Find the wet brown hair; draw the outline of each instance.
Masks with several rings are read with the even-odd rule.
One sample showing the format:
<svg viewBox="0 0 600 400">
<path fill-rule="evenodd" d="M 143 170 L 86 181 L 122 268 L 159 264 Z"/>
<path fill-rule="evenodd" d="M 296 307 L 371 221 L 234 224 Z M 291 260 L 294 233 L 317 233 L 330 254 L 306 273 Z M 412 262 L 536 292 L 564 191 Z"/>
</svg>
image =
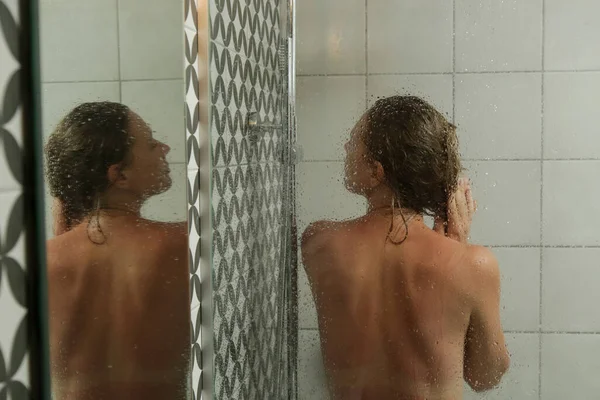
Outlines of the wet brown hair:
<svg viewBox="0 0 600 400">
<path fill-rule="evenodd" d="M 459 175 L 462 171 L 455 126 L 433 107 L 421 98 L 414 96 L 394 96 L 380 99 L 366 112 L 366 131 L 363 139 L 370 159 L 381 163 L 384 171 L 386 183 L 394 193 L 396 198 L 396 206 L 410 209 L 420 214 L 440 217 L 447 221 L 448 196 L 456 190 Z"/>
<path fill-rule="evenodd" d="M 109 188 L 108 170 L 111 165 L 119 164 L 126 165 L 132 142 L 128 129 L 129 117 L 129 108 L 122 104 L 110 102 L 89 102 L 77 106 L 63 118 L 49 138 L 45 147 L 46 163 L 46 175 L 51 195 L 60 200 L 67 229 L 71 228 L 97 209 L 100 196 Z"/>
</svg>

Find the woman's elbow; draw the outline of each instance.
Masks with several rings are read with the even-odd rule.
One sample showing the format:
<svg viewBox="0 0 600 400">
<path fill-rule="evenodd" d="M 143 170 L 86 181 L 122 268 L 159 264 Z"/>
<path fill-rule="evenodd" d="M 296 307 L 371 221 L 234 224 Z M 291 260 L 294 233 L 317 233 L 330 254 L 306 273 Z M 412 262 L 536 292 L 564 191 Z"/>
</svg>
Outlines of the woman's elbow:
<svg viewBox="0 0 600 400">
<path fill-rule="evenodd" d="M 503 376 L 510 369 L 510 357 L 507 351 L 506 353 L 499 357 L 494 364 L 489 366 L 482 374 L 477 374 L 480 376 L 473 376 L 476 374 L 466 374 L 465 380 L 474 391 L 479 393 L 493 389 L 500 384 Z"/>
</svg>

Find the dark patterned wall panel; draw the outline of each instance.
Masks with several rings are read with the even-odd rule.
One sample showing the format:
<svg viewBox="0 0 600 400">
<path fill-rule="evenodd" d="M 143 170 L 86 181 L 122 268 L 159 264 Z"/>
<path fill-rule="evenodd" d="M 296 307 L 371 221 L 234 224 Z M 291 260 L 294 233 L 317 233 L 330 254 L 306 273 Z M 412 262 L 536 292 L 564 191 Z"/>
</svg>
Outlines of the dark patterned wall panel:
<svg viewBox="0 0 600 400">
<path fill-rule="evenodd" d="M 286 232 L 283 220 L 284 167 L 280 162 L 287 126 L 267 130 L 256 140 L 250 140 L 245 128 L 248 113 L 257 111 L 260 121 L 271 124 L 282 124 L 283 77 L 278 65 L 279 29 L 279 1 L 252 1 L 214 0 L 210 2 L 211 39 L 210 54 L 211 152 L 213 169 L 211 202 L 213 234 L 214 346 L 215 399 L 255 400 L 287 398 L 287 380 L 286 331 L 284 327 L 285 285 L 284 279 L 285 257 L 282 247 Z"/>
<path fill-rule="evenodd" d="M 252 203 L 253 177 L 247 165 L 218 168 L 213 169 L 212 195 L 213 249 L 214 331 L 214 354 L 215 384 L 214 391 L 216 399 L 226 399 L 230 398 L 249 399 L 251 390 L 250 369 L 250 355 L 253 350 L 250 335 L 252 300 L 253 291 L 250 270 L 254 248 L 254 225 Z"/>
<path fill-rule="evenodd" d="M 211 39 L 246 59 L 253 61 L 272 70 L 277 68 L 278 49 L 280 37 L 280 0 L 210 0 Z"/>
<path fill-rule="evenodd" d="M 284 231 L 282 209 L 282 165 L 276 162 L 251 166 L 261 189 L 256 191 L 254 203 L 256 207 L 256 221 L 255 258 L 252 264 L 252 277 L 254 281 L 252 285 L 251 313 L 252 317 L 251 331 L 252 347 L 251 368 L 252 380 L 255 385 L 257 398 L 277 399 L 279 386 L 288 386 L 282 377 L 287 367 L 281 363 L 282 344 L 286 336 L 282 321 L 285 303 L 283 293 L 286 282 L 282 279 L 285 268 L 281 248 Z"/>
<path fill-rule="evenodd" d="M 249 164 L 213 169 L 213 215 L 213 278 L 215 292 L 234 291 L 233 297 L 248 300 L 253 291 L 261 292 L 261 296 L 252 297 L 253 304 L 243 301 L 244 308 L 255 304 L 257 315 L 270 327 L 275 325 L 279 308 L 274 290 L 279 288 L 269 284 L 279 282 L 281 271 L 277 268 L 282 238 L 282 178 L 281 163 L 268 163 L 264 164 Z M 226 301 L 222 304 L 219 299 L 215 299 L 215 313 L 224 310 Z"/>
<path fill-rule="evenodd" d="M 259 113 L 260 120 L 270 123 L 281 123 L 281 106 L 282 77 L 278 70 L 274 71 L 248 60 L 217 43 L 213 42 L 211 48 L 210 70 L 212 71 L 210 83 L 211 102 L 212 106 L 211 127 L 213 134 L 212 154 L 213 166 L 220 166 L 253 162 L 265 162 L 274 160 L 278 154 L 279 137 L 283 134 L 282 130 L 270 130 L 263 135 L 263 139 L 257 142 L 254 147 L 246 138 L 245 127 L 247 114 L 252 111 Z"/>
<path fill-rule="evenodd" d="M 281 365 L 282 342 L 285 337 L 283 326 L 284 305 L 282 289 L 284 285 L 281 250 L 283 233 L 282 216 L 282 168 L 280 163 L 264 163 L 215 168 L 213 172 L 213 259 L 215 350 L 215 392 L 218 399 L 238 398 L 243 399 L 276 399 L 280 385 L 284 384 L 282 374 L 286 368 Z"/>
<path fill-rule="evenodd" d="M 22 37 L 18 18 L 20 1 L 14 0 L 0 0 L 0 239 L 0 399 L 25 399 L 30 397 L 30 383 L 28 329 L 27 278 L 27 266 L 25 260 L 25 239 L 23 183 L 23 132 L 25 128 L 23 124 L 22 88 L 23 73 L 20 47 L 26 44 L 18 41 Z"/>
</svg>

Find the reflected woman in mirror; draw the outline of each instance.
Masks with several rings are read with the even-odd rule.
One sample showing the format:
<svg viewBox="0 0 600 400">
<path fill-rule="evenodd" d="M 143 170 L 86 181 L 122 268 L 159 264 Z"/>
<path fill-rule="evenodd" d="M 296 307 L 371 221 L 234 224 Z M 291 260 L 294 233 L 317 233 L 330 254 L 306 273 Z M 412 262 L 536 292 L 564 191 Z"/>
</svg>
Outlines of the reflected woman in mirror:
<svg viewBox="0 0 600 400">
<path fill-rule="evenodd" d="M 54 237 L 47 242 L 51 371 L 54 398 L 61 399 L 185 399 L 187 394 L 190 350 L 189 272 L 187 260 L 188 247 L 186 223 L 163 223 L 143 219 L 139 211 L 146 200 L 169 189 L 171 182 L 169 166 L 165 158 L 169 147 L 153 138 L 151 129 L 138 115 L 122 104 L 106 102 L 83 103 L 71 111 L 59 124 L 46 145 L 47 177 L 50 190 L 55 200 Z"/>
<path fill-rule="evenodd" d="M 462 398 L 464 380 L 476 391 L 488 390 L 498 384 L 510 364 L 499 316 L 500 278 L 497 260 L 489 249 L 468 243 L 470 225 L 475 208 L 469 181 L 459 177 L 461 170 L 455 127 L 436 110 L 420 98 L 409 96 L 396 96 L 378 100 L 357 123 L 346 146 L 345 181 L 348 191 L 366 197 L 369 212 L 357 219 L 343 222 L 321 221 L 311 224 L 303 234 L 302 243 L 303 260 L 317 308 L 324 363 L 333 399 L 354 400 L 418 399 L 455 400 Z M 436 218 L 433 230 L 424 223 L 424 214 Z"/>
</svg>

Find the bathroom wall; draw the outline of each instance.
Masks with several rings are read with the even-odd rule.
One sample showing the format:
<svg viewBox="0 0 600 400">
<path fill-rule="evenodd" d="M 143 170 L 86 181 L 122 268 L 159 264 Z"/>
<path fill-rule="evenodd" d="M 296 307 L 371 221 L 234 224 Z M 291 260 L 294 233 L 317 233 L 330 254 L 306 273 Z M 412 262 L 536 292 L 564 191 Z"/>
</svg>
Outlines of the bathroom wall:
<svg viewBox="0 0 600 400">
<path fill-rule="evenodd" d="M 424 96 L 457 123 L 462 154 L 480 206 L 473 223 L 472 241 L 492 247 L 502 270 L 502 318 L 513 363 L 500 388 L 483 396 L 466 391 L 466 399 L 537 399 L 592 398 L 597 396 L 596 378 L 600 371 L 597 355 L 600 350 L 600 316 L 593 309 L 600 298 L 596 289 L 600 273 L 596 260 L 600 254 L 600 206 L 597 200 L 600 165 L 600 128 L 594 116 L 600 97 L 600 27 L 593 18 L 600 13 L 600 3 L 592 0 L 543 0 L 519 1 L 465 0 L 420 2 L 412 0 L 306 0 L 298 3 L 298 139 L 305 152 L 305 159 L 298 170 L 300 230 L 314 219 L 347 217 L 364 212 L 364 202 L 345 192 L 342 183 L 343 144 L 358 116 L 380 96 L 408 93 Z M 300 306 L 299 399 L 326 399 L 315 312 L 305 274 L 301 271 Z"/>
<path fill-rule="evenodd" d="M 0 398 L 18 399 L 31 396 L 32 380 L 30 373 L 30 346 L 28 335 L 28 329 L 30 325 L 31 307 L 26 294 L 27 276 L 33 274 L 26 258 L 26 229 L 24 215 L 24 176 L 23 172 L 25 123 L 22 90 L 22 84 L 29 78 L 23 64 L 22 56 L 23 46 L 29 46 L 20 40 L 22 6 L 21 2 L 14 0 L 0 0 L 0 77 L 0 321 Z"/>
<path fill-rule="evenodd" d="M 288 127 L 267 130 L 257 141 L 249 140 L 246 129 L 246 118 L 250 112 L 257 111 L 261 121 L 274 124 L 282 123 L 283 78 L 279 68 L 278 51 L 281 27 L 282 5 L 280 0 L 245 1 L 227 0 L 213 0 L 209 2 L 210 28 L 210 133 L 212 172 L 211 192 L 213 313 L 214 353 L 214 362 L 214 399 L 275 399 L 287 391 L 287 368 L 284 349 L 287 337 L 283 322 L 286 302 L 283 294 L 286 257 L 282 248 L 285 230 L 283 215 L 284 166 L 277 155 Z"/>
<path fill-rule="evenodd" d="M 142 2 L 138 0 L 40 0 L 41 71 L 44 137 L 48 136 L 63 116 L 79 103 L 104 100 L 124 103 L 146 120 L 153 128 L 155 137 L 172 147 L 167 157 L 171 166 L 173 185 L 170 190 L 151 199 L 143 210 L 143 216 L 164 221 L 181 221 L 186 219 L 187 212 L 186 201 L 185 129 L 183 100 L 184 96 L 184 34 L 182 29 L 184 18 L 184 0 L 149 0 Z M 50 235 L 50 219 L 47 218 L 47 230 Z M 51 208 L 48 201 L 47 212 Z"/>
</svg>

